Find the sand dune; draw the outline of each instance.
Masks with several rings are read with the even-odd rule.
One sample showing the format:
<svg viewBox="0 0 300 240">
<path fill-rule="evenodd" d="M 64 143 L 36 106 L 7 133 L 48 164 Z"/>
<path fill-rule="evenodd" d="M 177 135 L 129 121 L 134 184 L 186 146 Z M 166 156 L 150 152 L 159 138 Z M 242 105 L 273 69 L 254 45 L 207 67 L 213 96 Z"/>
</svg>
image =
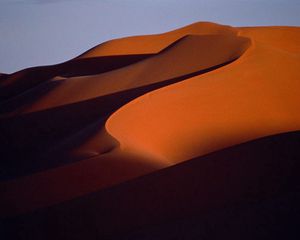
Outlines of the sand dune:
<svg viewBox="0 0 300 240">
<path fill-rule="evenodd" d="M 168 159 L 172 159 L 176 162 L 195 157 L 219 149 L 263 136 L 300 129 L 300 112 L 298 111 L 300 99 L 299 91 L 300 87 L 298 67 L 300 67 L 299 55 L 292 54 L 279 48 L 273 48 L 272 44 L 266 46 L 256 43 L 255 48 L 251 48 L 239 59 L 225 67 L 201 76 L 197 76 L 182 82 L 149 93 L 125 106 L 112 115 L 107 124 L 108 131 L 119 140 L 124 147 L 144 149 L 148 152 L 154 152 Z M 132 128 L 126 128 L 130 121 Z M 156 116 L 148 121 L 150 115 Z"/>
<path fill-rule="evenodd" d="M 250 235 L 243 229 L 246 225 L 259 223 L 258 218 L 265 222 L 272 213 L 276 218 L 274 222 L 284 230 L 286 226 L 279 220 L 281 213 L 289 216 L 289 232 L 294 231 L 294 215 L 289 208 L 297 209 L 296 201 L 299 197 L 299 179 L 300 81 L 300 43 L 300 29 L 296 27 L 255 27 L 237 28 L 211 23 L 197 23 L 163 34 L 129 37 L 105 42 L 69 61 L 55 65 L 25 69 L 9 75 L 0 74 L 0 142 L 1 146 L 0 177 L 0 212 L 3 234 L 16 239 L 182 239 L 186 236 L 190 239 L 212 239 L 232 235 L 234 239 L 261 236 L 253 227 Z M 239 216 L 247 217 L 250 208 L 257 212 L 250 216 L 258 221 L 240 221 L 236 232 L 233 227 Z M 268 225 L 263 231 L 269 236 L 277 236 L 274 226 Z M 278 205 L 280 201 L 286 202 L 287 210 L 283 213 L 279 212 Z M 262 215 L 259 209 L 269 205 L 269 216 Z M 178 225 L 183 229 L 175 235 L 171 230 Z M 227 228 L 220 226 L 226 218 L 231 225 Z M 207 225 L 213 226 L 210 232 L 205 229 Z"/>
<path fill-rule="evenodd" d="M 299 131 L 263 138 L 190 160 L 180 164 L 102 191 L 97 192 L 47 208 L 41 209 L 23 216 L 7 219 L 5 229 L 14 235 L 28 236 L 33 239 L 37 236 L 42 236 L 46 239 L 63 239 L 67 236 L 73 239 L 96 239 L 100 237 L 104 239 L 128 239 L 138 239 L 142 236 L 150 236 L 152 240 L 158 237 L 170 239 L 174 238 L 179 239 L 187 236 L 191 239 L 197 239 L 198 234 L 206 238 L 221 237 L 225 228 L 224 224 L 232 221 L 228 237 L 234 237 L 238 238 L 239 234 L 245 234 L 244 224 L 248 224 L 252 231 L 248 237 L 260 237 L 261 233 L 255 230 L 261 223 L 271 228 L 270 236 L 275 238 L 280 230 L 272 228 L 272 224 L 288 220 L 278 218 L 282 212 L 284 207 L 293 212 L 298 206 L 299 194 L 291 192 L 297 187 L 299 176 Z M 188 223 L 199 220 L 200 225 L 186 227 L 193 232 L 178 229 L 173 235 L 174 227 L 183 219 Z M 289 225 L 287 229 L 295 231 L 295 225 Z M 256 210 L 249 215 L 248 210 Z M 261 211 L 261 207 L 268 209 Z M 36 229 L 37 225 L 43 229 Z"/>
</svg>

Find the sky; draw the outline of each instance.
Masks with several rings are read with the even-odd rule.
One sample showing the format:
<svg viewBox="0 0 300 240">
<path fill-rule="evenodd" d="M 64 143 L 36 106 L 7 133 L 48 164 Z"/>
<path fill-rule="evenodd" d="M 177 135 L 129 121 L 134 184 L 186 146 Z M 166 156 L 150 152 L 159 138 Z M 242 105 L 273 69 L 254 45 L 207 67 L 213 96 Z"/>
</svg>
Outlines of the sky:
<svg viewBox="0 0 300 240">
<path fill-rule="evenodd" d="M 168 31 L 199 21 L 208 21 L 235 26 L 262 26 L 279 25 L 300 26 L 300 0 L 0 0 L 0 72 L 11 73 L 28 67 L 60 63 L 70 59 L 103 42 L 111 39 L 135 35 L 153 34 Z"/>
</svg>

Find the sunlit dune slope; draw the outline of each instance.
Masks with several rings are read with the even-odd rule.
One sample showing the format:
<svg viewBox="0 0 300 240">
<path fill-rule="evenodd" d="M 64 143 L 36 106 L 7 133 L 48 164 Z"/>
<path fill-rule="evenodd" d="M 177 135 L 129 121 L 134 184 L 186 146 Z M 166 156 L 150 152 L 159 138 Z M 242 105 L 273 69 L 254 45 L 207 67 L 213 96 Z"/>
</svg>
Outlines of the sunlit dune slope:
<svg viewBox="0 0 300 240">
<path fill-rule="evenodd" d="M 45 238 L 62 239 L 61 230 L 65 227 L 72 239 L 87 234 L 91 239 L 100 237 L 104 234 L 112 234 L 112 226 L 116 226 L 116 234 L 144 225 L 155 223 L 155 219 L 161 216 L 165 219 L 186 217 L 194 211 L 198 214 L 235 203 L 243 204 L 249 198 L 253 199 L 272 198 L 272 194 L 283 195 L 295 187 L 299 175 L 297 171 L 300 142 L 299 133 L 292 133 L 300 130 L 300 42 L 300 27 L 257 27 L 237 28 L 211 23 L 196 23 L 183 28 L 162 34 L 122 38 L 103 43 L 72 60 L 55 65 L 31 68 L 7 75 L 0 75 L 0 142 L 1 146 L 0 177 L 0 216 L 8 218 L 7 225 L 21 232 L 36 228 L 38 222 L 42 222 L 43 228 L 32 235 L 32 239 Z M 231 188 L 228 194 L 223 191 L 242 178 L 239 186 Z M 81 213 L 87 213 L 81 217 L 88 223 L 82 225 L 76 220 Z M 180 201 L 174 201 L 169 207 L 165 207 L 170 199 L 175 199 L 178 193 Z M 120 209 L 122 213 L 117 225 L 113 220 Z M 199 191 L 205 199 L 198 196 L 193 200 L 193 191 Z M 276 147 L 279 155 L 273 158 L 271 149 Z M 50 235 L 49 228 L 59 219 L 58 223 Z M 165 190 L 171 187 L 175 193 L 178 185 L 178 192 L 174 194 Z M 291 153 L 286 146 L 286 142 L 292 146 Z M 131 193 L 137 194 L 137 199 L 131 199 Z M 122 202 L 117 208 L 116 197 Z M 28 228 L 21 229 L 25 221 Z M 229 175 L 230 182 L 223 183 Z M 95 194 L 97 201 L 92 198 L 90 194 Z M 146 186 L 150 193 L 143 192 Z M 157 189 L 152 196 L 151 189 Z M 64 215 L 69 219 L 65 224 Z M 148 180 L 138 180 L 143 176 Z M 155 202 L 151 208 L 151 198 Z"/>
<path fill-rule="evenodd" d="M 127 55 L 130 54 L 150 54 L 157 53 L 167 46 L 186 35 L 206 35 L 210 34 L 225 35 L 234 35 L 238 32 L 236 29 L 230 26 L 221 25 L 209 22 L 198 22 L 179 29 L 174 30 L 166 33 L 140 36 L 127 37 L 106 42 L 101 44 L 79 56 L 78 58 L 88 58 L 98 56 L 111 56 L 123 54 Z"/>
<path fill-rule="evenodd" d="M 274 28 L 257 41 L 252 37 L 253 44 L 242 57 L 229 65 L 201 76 L 197 76 L 187 80 L 149 93 L 131 102 L 116 112 L 107 122 L 107 127 L 112 135 L 116 137 L 124 148 L 142 149 L 148 152 L 154 152 L 164 158 L 178 162 L 222 148 L 259 137 L 289 131 L 300 129 L 300 114 L 298 110 L 300 101 L 300 74 L 298 70 L 300 66 L 300 56 L 295 53 L 299 48 L 299 43 L 290 38 L 289 34 L 283 35 L 280 29 Z M 240 37 L 245 33 L 251 36 L 251 30 L 247 29 L 239 32 Z M 252 29 L 255 36 L 259 30 Z M 132 127 L 127 129 L 129 122 Z M 284 47 L 284 40 L 288 47 Z M 274 37 L 279 35 L 279 39 Z"/>
<path fill-rule="evenodd" d="M 91 75 L 78 77 L 62 78 L 57 77 L 23 93 L 23 94 L 8 101 L 7 105 L 17 106 L 20 101 L 24 105 L 29 102 L 28 106 L 21 112 L 31 112 L 73 103 L 95 98 L 144 86 L 148 86 L 153 84 L 166 82 L 165 85 L 170 84 L 166 81 L 172 80 L 176 83 L 176 78 L 187 78 L 191 75 L 199 75 L 201 71 L 225 64 L 236 59 L 242 54 L 249 44 L 249 39 L 241 37 L 231 36 L 208 35 L 202 36 L 192 35 L 188 35 L 169 46 L 158 54 L 136 63 L 129 66 L 97 75 Z M 33 102 L 31 101 L 32 96 L 41 96 Z"/>
<path fill-rule="evenodd" d="M 233 28 L 229 26 L 225 26 L 212 23 L 202 23 L 196 23 L 177 30 L 162 34 L 130 37 L 109 41 L 99 45 L 76 58 L 65 63 L 51 66 L 39 67 L 26 69 L 15 73 L 9 76 L 6 80 L 1 82 L 2 89 L 0 89 L 0 99 L 6 99 L 22 92 L 29 88 L 36 86 L 38 84 L 58 75 L 82 75 L 90 73 L 99 73 L 125 66 L 145 58 L 160 51 L 177 40 L 189 34 L 199 35 L 214 34 L 219 34 L 234 35 L 237 31 Z"/>
</svg>

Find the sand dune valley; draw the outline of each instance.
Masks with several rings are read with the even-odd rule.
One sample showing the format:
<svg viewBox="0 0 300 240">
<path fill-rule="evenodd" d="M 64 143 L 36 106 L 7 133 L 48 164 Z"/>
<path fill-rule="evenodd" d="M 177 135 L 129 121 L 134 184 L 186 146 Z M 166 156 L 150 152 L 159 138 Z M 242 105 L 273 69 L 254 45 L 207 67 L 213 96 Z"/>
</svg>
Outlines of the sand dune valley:
<svg viewBox="0 0 300 240">
<path fill-rule="evenodd" d="M 1 144 L 0 191 L 0 233 L 1 239 L 188 239 L 299 239 L 300 164 L 300 27 L 234 27 L 207 22 L 198 22 L 176 30 L 160 34 L 128 37 L 105 42 L 66 62 L 55 65 L 28 68 L 11 74 L 0 74 L 0 140 Z"/>
</svg>

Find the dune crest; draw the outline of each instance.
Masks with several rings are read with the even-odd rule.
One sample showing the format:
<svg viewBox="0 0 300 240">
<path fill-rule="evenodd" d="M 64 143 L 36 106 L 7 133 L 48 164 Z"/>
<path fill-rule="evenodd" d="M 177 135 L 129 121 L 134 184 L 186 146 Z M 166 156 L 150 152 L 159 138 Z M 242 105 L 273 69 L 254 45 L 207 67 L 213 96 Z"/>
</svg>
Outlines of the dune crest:
<svg viewBox="0 0 300 240">
<path fill-rule="evenodd" d="M 260 199 L 285 194 L 297 181 L 299 175 L 296 170 L 299 145 L 300 117 L 300 72 L 300 27 L 234 27 L 205 22 L 201 22 L 162 34 L 128 37 L 105 42 L 69 61 L 55 65 L 25 69 L 12 74 L 0 74 L 0 124 L 1 130 L 0 193 L 0 216 L 6 219 L 5 224 L 35 239 L 45 234 L 45 239 L 63 239 L 61 232 L 64 225 L 73 240 L 77 236 L 84 237 L 86 232 L 94 233 L 88 239 L 96 239 L 113 233 L 112 226 L 117 228 L 115 237 L 122 232 L 153 224 L 160 215 L 163 219 L 187 217 L 195 208 L 198 215 L 235 203 L 243 204 L 246 198 Z M 117 197 L 124 201 L 120 206 L 122 223 L 114 224 L 112 219 L 118 214 Z M 189 208 L 176 201 L 168 206 L 166 202 L 177 196 L 191 203 Z M 88 224 L 81 225 L 74 217 L 81 213 Z M 33 230 L 42 219 L 43 228 L 32 235 L 28 231 Z M 240 183 L 226 194 L 223 190 L 240 179 Z M 50 235 L 49 225 L 56 223 L 57 218 L 61 221 Z M 272 160 L 272 148 L 277 146 L 278 155 Z M 130 197 L 131 191 L 139 197 L 135 200 Z M 194 201 L 192 191 L 200 191 Z M 97 209 L 102 214 L 95 216 L 92 209 Z M 156 192 L 150 193 L 143 190 L 153 188 Z M 66 215 L 72 225 L 62 220 Z M 288 152 L 286 143 L 290 144 L 292 151 Z M 173 189 L 174 193 L 166 191 L 167 187 Z M 138 202 L 135 206 L 130 205 L 133 200 Z M 99 225 L 106 226 L 100 231 Z M 159 206 L 161 201 L 165 207 Z M 175 195 L 177 185 L 179 189 Z"/>
<path fill-rule="evenodd" d="M 298 130 L 300 126 L 300 113 L 297 109 L 300 101 L 300 95 L 296 89 L 300 89 L 299 74 L 297 70 L 300 66 L 299 56 L 283 50 L 276 42 L 268 44 L 267 35 L 263 43 L 257 42 L 252 38 L 253 45 L 243 56 L 230 64 L 204 75 L 200 75 L 149 93 L 131 102 L 114 113 L 108 121 L 107 127 L 111 134 L 118 139 L 125 148 L 134 148 L 138 146 L 152 152 L 160 153 L 167 158 L 178 162 L 243 142 L 278 133 Z M 273 42 L 277 29 L 270 33 L 269 41 Z M 126 126 L 130 122 L 132 126 L 129 130 Z M 289 44 L 290 48 L 294 49 L 293 44 Z"/>
</svg>

